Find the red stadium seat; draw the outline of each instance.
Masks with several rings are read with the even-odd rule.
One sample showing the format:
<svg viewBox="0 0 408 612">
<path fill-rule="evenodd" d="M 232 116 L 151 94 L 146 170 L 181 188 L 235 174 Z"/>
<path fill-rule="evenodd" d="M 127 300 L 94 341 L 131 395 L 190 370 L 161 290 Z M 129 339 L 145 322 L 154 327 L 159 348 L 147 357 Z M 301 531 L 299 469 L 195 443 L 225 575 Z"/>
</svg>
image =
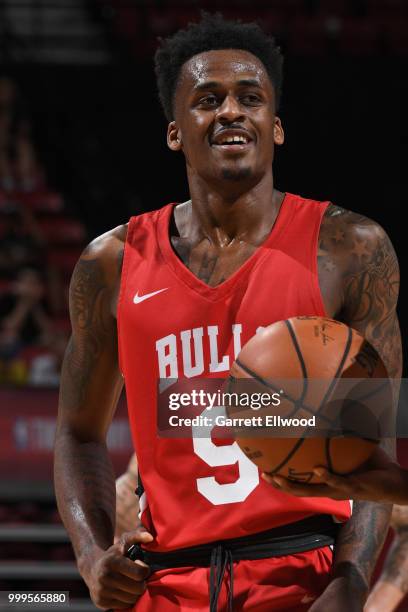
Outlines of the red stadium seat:
<svg viewBox="0 0 408 612">
<path fill-rule="evenodd" d="M 45 239 L 50 244 L 81 244 L 85 241 L 86 235 L 85 229 L 81 222 L 75 219 L 64 217 L 54 216 L 56 217 L 47 217 L 39 219 L 38 222 Z"/>
<path fill-rule="evenodd" d="M 42 212 L 48 212 L 53 213 L 62 211 L 64 207 L 64 202 L 60 193 L 48 191 L 39 191 L 37 192 L 27 193 L 17 192 L 13 195 L 13 199 L 19 201 L 23 204 L 29 206 L 33 211 Z"/>
</svg>

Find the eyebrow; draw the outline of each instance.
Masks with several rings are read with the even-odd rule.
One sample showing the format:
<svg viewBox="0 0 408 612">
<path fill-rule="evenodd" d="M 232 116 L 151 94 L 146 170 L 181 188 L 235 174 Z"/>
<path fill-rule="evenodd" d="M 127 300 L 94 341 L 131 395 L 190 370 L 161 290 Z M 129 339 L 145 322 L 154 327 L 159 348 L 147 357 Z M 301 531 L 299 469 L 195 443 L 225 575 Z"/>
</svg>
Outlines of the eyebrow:
<svg viewBox="0 0 408 612">
<path fill-rule="evenodd" d="M 200 91 L 204 90 L 209 89 L 219 88 L 223 84 L 221 82 L 213 81 L 207 81 L 197 84 L 193 89 Z M 257 79 L 242 79 L 237 82 L 238 86 L 261 87 L 261 82 Z"/>
</svg>

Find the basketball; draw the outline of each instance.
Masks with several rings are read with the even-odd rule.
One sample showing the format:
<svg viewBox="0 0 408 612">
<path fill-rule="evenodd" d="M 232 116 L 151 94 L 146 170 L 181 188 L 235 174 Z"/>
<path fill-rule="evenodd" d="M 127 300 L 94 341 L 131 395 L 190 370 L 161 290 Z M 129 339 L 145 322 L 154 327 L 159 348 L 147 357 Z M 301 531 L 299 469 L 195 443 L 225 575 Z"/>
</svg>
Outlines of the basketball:
<svg viewBox="0 0 408 612">
<path fill-rule="evenodd" d="M 335 320 L 313 316 L 300 316 L 272 324 L 254 336 L 242 349 L 232 366 L 228 383 L 228 392 L 241 392 L 247 383 L 252 390 L 279 393 L 280 406 L 259 410 L 257 414 L 292 418 L 298 427 L 279 430 L 279 438 L 270 433 L 265 426 L 255 433 L 254 428 L 233 428 L 237 443 L 249 458 L 267 473 L 279 475 L 301 482 L 319 482 L 318 478 L 313 472 L 313 467 L 324 466 L 336 474 L 348 474 L 363 465 L 373 452 L 379 441 L 381 424 L 392 411 L 392 390 L 386 369 L 378 354 L 359 332 Z M 254 409 L 230 406 L 227 410 L 228 416 L 248 416 Z M 310 417 L 314 417 L 317 428 L 314 434 L 305 423 L 310 423 Z"/>
</svg>

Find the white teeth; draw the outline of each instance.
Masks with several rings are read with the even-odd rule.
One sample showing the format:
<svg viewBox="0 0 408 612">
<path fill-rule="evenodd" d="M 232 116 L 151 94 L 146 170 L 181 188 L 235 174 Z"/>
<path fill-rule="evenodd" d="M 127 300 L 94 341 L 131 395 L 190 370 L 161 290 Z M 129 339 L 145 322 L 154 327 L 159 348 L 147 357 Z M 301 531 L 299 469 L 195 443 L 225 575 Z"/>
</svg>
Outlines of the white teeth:
<svg viewBox="0 0 408 612">
<path fill-rule="evenodd" d="M 248 140 L 246 137 L 242 136 L 233 136 L 229 137 L 228 137 L 221 141 L 221 144 L 235 143 L 240 144 L 247 144 Z"/>
</svg>

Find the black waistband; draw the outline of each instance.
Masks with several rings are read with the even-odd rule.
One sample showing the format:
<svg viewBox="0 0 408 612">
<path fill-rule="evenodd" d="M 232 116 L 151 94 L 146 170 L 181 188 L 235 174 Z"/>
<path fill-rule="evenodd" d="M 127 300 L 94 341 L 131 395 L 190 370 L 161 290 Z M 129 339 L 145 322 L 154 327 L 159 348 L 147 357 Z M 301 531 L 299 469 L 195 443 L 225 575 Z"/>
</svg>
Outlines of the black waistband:
<svg viewBox="0 0 408 612">
<path fill-rule="evenodd" d="M 216 611 L 218 597 L 226 567 L 230 570 L 229 606 L 232 610 L 233 578 L 233 561 L 250 560 L 290 555 L 334 544 L 339 526 L 329 515 L 316 515 L 287 525 L 237 538 L 212 542 L 193 547 L 183 548 L 168 552 L 158 552 L 148 551 L 135 544 L 129 550 L 127 556 L 133 560 L 140 559 L 150 566 L 151 572 L 174 567 L 210 567 L 210 611 Z"/>
</svg>

